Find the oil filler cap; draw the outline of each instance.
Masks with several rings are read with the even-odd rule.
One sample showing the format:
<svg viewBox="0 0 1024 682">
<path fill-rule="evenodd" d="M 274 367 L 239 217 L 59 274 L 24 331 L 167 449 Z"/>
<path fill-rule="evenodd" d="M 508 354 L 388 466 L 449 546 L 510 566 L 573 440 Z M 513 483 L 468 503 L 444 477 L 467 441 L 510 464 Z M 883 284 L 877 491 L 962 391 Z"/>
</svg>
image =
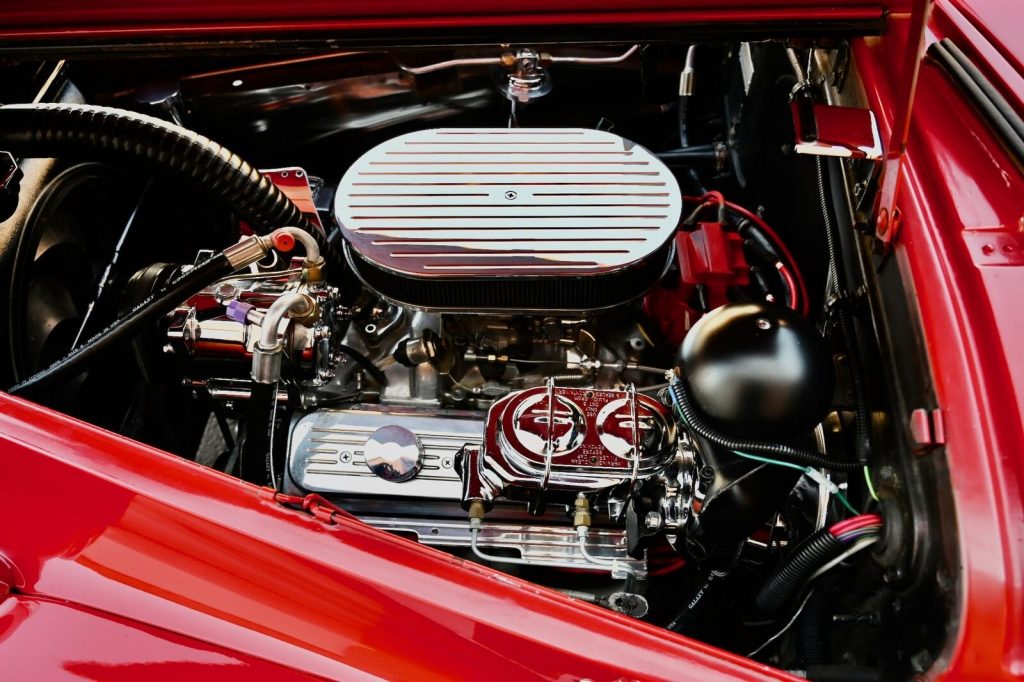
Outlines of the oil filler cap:
<svg viewBox="0 0 1024 682">
<path fill-rule="evenodd" d="M 366 464 L 372 473 L 385 480 L 397 483 L 405 482 L 415 477 L 422 466 L 423 448 L 416 434 L 403 426 L 389 425 L 380 428 L 373 432 L 365 443 L 364 450 Z"/>
</svg>

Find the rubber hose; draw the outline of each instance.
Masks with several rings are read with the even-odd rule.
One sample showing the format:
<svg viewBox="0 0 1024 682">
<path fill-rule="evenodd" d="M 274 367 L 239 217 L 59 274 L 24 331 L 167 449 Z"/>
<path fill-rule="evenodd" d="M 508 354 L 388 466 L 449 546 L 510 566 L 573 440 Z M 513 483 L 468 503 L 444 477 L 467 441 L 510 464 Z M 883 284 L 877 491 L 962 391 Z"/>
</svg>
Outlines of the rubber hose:
<svg viewBox="0 0 1024 682">
<path fill-rule="evenodd" d="M 311 225 L 294 203 L 264 175 L 238 156 L 214 141 L 182 127 L 157 118 L 117 108 L 81 104 L 41 103 L 37 104 L 13 104 L 0 106 L 0 148 L 20 156 L 43 157 L 98 156 L 120 161 L 139 161 L 189 180 L 209 196 L 223 201 L 258 234 L 266 234 L 278 227 L 297 226 L 310 233 L 316 241 L 329 267 L 345 268 L 344 258 L 319 229 Z"/>
<path fill-rule="evenodd" d="M 826 241 L 829 261 L 828 266 L 833 285 L 840 299 L 837 309 L 838 326 L 850 373 L 855 405 L 855 449 L 857 460 L 861 466 L 867 466 L 871 458 L 871 420 L 867 400 L 867 392 L 863 377 L 853 324 L 846 302 L 847 294 L 844 281 L 841 277 L 838 264 L 838 234 L 834 234 L 836 227 L 831 219 L 825 188 L 821 157 L 815 157 L 819 195 L 826 234 Z"/>
<path fill-rule="evenodd" d="M 776 247 L 753 222 L 746 218 L 742 218 L 736 224 L 737 230 L 744 238 L 750 240 L 760 255 L 770 262 L 780 261 L 784 261 L 783 257 L 778 252 Z M 786 264 L 791 267 L 793 264 Z"/>
<path fill-rule="evenodd" d="M 841 471 L 852 471 L 859 468 L 860 464 L 849 462 L 837 462 L 817 453 L 783 444 L 749 440 L 733 439 L 718 432 L 704 422 L 694 406 L 682 381 L 674 381 L 669 387 L 681 410 L 687 427 L 698 435 L 728 450 L 757 454 L 801 465 Z"/>
<path fill-rule="evenodd" d="M 809 536 L 792 551 L 764 584 L 755 599 L 756 606 L 765 614 L 774 614 L 793 599 L 814 572 L 823 565 L 840 554 L 845 546 L 826 529 L 824 528 Z"/>
<path fill-rule="evenodd" d="M 718 153 L 714 145 L 708 144 L 658 152 L 656 156 L 664 163 L 670 166 L 674 165 L 687 167 L 698 165 L 714 167 L 718 158 Z"/>
<path fill-rule="evenodd" d="M 689 96 L 679 96 L 677 102 L 677 114 L 678 128 L 679 146 L 682 151 L 689 147 L 688 126 L 688 104 Z"/>
<path fill-rule="evenodd" d="M 801 639 L 803 647 L 805 665 L 817 665 L 825 662 L 825 648 L 824 631 L 829 615 L 830 599 L 820 589 L 816 589 L 809 599 L 801 615 Z"/>
<path fill-rule="evenodd" d="M 719 593 L 728 574 L 705 570 L 703 579 L 694 595 L 689 598 L 685 606 L 669 623 L 666 628 L 675 632 L 693 637 L 700 634 L 701 629 L 708 626 L 709 622 L 713 620 L 716 613 L 720 612 L 722 597 Z"/>
<path fill-rule="evenodd" d="M 258 485 L 264 485 L 273 480 L 272 472 L 271 449 L 273 441 L 273 429 L 275 424 L 278 386 L 277 382 L 269 383 L 253 382 L 247 407 L 246 430 L 245 438 L 241 450 L 240 478 Z"/>
<path fill-rule="evenodd" d="M 223 254 L 219 254 L 171 278 L 164 287 L 146 298 L 111 324 L 91 337 L 45 369 L 34 374 L 8 390 L 9 394 L 30 397 L 62 380 L 69 379 L 83 370 L 86 363 L 122 341 L 131 337 L 177 306 L 190 295 L 233 271 L 228 260 Z"/>
<path fill-rule="evenodd" d="M 343 278 L 350 297 L 358 290 L 341 254 L 318 228 L 314 227 L 283 192 L 244 160 L 210 139 L 176 125 L 146 115 L 115 108 L 87 105 L 50 103 L 0 105 L 0 147 L 20 156 L 105 156 L 117 160 L 140 161 L 188 179 L 210 195 L 222 200 L 256 232 L 265 234 L 278 227 L 298 226 L 314 238 L 328 266 Z M 11 388 L 9 393 L 29 396 L 75 374 L 105 349 L 133 335 L 178 305 L 181 301 L 232 271 L 220 255 L 189 270 L 93 337 L 44 370 Z"/>
</svg>

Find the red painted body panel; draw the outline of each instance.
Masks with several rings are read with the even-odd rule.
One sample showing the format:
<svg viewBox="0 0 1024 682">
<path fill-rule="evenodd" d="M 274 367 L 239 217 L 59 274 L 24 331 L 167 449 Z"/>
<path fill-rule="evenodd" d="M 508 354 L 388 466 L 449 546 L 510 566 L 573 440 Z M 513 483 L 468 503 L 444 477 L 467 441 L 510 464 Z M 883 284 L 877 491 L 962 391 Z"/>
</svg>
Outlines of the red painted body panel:
<svg viewBox="0 0 1024 682">
<path fill-rule="evenodd" d="M 118 616 L 52 599 L 18 595 L 0 602 L 0 628 L 3 651 L 0 670 L 6 680 L 87 680 L 169 682 L 215 676 L 224 682 L 247 682 L 272 679 L 284 681 L 321 679 L 254 656 L 246 656 L 214 644 L 201 641 L 125 619 Z"/>
<path fill-rule="evenodd" d="M 934 533 L 949 532 L 958 536 L 962 587 L 958 636 L 939 667 L 949 679 L 989 679 L 1024 676 L 1024 458 L 1024 364 L 1019 350 L 1024 347 L 1024 322 L 1019 295 L 1024 291 L 1024 198 L 1024 177 L 977 113 L 937 65 L 926 59 L 922 68 L 895 204 L 903 215 L 893 254 L 916 293 L 931 371 L 946 430 L 946 453 L 956 505 L 935 522 Z M 981 62 L 1004 92 L 1024 95 L 1021 77 L 948 1 L 937 2 L 927 42 L 950 36 Z M 855 56 L 872 105 L 887 132 L 893 125 L 892 43 L 868 40 L 855 43 Z"/>
<path fill-rule="evenodd" d="M 102 670 L 125 660 L 125 654 L 104 645 L 118 621 L 128 642 L 144 639 L 152 660 L 185 660 L 204 679 L 221 679 L 222 669 L 206 663 L 212 654 L 194 643 L 205 642 L 239 666 L 275 665 L 333 679 L 579 679 L 788 679 L 783 673 L 596 607 L 574 602 L 556 593 L 343 518 L 334 527 L 274 504 L 267 491 L 11 397 L 0 395 L 0 452 L 8 481 L 16 481 L 0 499 L 0 517 L 13 520 L 0 535 L 0 553 L 16 567 L 15 593 L 71 603 L 95 627 L 74 629 L 71 643 L 52 642 L 39 652 Z M 0 679 L 15 679 L 13 665 L 27 665 L 24 658 L 5 655 L 0 658 Z M 23 618 L 0 635 L 9 640 L 36 621 Z M 21 608 L 0 603 L 0 617 L 34 607 L 17 597 Z M 51 617 L 69 627 L 74 617 L 67 611 Z M 81 659 L 92 650 L 95 660 Z"/>
<path fill-rule="evenodd" d="M 7 483 L 0 507 L 5 523 L 0 549 L 21 572 L 16 595 L 0 602 L 0 678 L 17 680 L 23 672 L 89 670 L 135 677 L 143 660 L 182 662 L 176 674 L 230 679 L 238 671 L 284 677 L 298 672 L 349 679 L 365 676 L 417 679 L 488 676 L 521 679 L 709 678 L 758 679 L 781 673 L 549 591 L 346 520 L 332 528 L 274 504 L 256 488 L 6 396 L 0 396 L 0 447 Z M 946 427 L 946 449 L 956 503 L 930 530 L 951 532 L 960 539 L 961 613 L 955 640 L 935 669 L 951 679 L 989 679 L 1024 674 L 1024 433 L 1021 416 L 1024 405 L 1024 323 L 1019 295 L 1024 291 L 1024 179 L 995 139 L 939 68 L 924 65 L 894 203 L 904 216 L 893 254 L 914 289 L 931 370 Z M 61 41 L 72 37 L 231 35 L 480 26 L 781 20 L 878 16 L 879 4 L 810 0 L 762 3 L 728 0 L 713 3 L 648 0 L 623 11 L 621 0 L 530 1 L 490 13 L 464 0 L 428 3 L 411 0 L 357 4 L 320 0 L 288 5 L 267 0 L 209 3 L 200 0 L 148 7 L 134 0 L 106 0 L 86 4 L 72 0 L 13 1 L 0 8 L 0 38 Z M 927 40 L 951 36 L 974 58 L 1002 91 L 1024 111 L 1024 23 L 1017 0 L 938 0 Z M 900 76 L 910 1 L 897 3 L 885 38 L 854 41 L 855 59 L 886 140 L 890 139 L 902 88 Z M 175 669 L 147 668 L 141 676 L 154 679 Z"/>
<path fill-rule="evenodd" d="M 512 6 L 494 2 L 486 7 L 471 0 L 386 0 L 374 2 L 338 2 L 334 0 L 311 0 L 301 3 L 282 3 L 271 0 L 187 0 L 171 3 L 147 4 L 132 0 L 102 0 L 85 3 L 74 0 L 8 0 L 2 11 L 4 21 L 0 28 L 0 39 L 59 39 L 77 36 L 110 37 L 223 35 L 315 32 L 321 34 L 348 31 L 396 31 L 470 27 L 524 26 L 712 23 L 718 21 L 766 22 L 845 21 L 868 21 L 879 18 L 886 7 L 896 11 L 908 6 L 911 0 L 889 0 L 885 3 L 866 0 L 791 0 L 760 2 L 745 0 L 646 0 L 626 6 L 621 0 L 525 0 Z"/>
</svg>

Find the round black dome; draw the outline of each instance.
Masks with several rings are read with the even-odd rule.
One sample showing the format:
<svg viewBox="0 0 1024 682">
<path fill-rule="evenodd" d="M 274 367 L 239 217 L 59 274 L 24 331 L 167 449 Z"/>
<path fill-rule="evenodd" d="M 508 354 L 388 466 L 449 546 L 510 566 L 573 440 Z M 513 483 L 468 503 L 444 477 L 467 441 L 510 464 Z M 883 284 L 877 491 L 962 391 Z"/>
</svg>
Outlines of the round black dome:
<svg viewBox="0 0 1024 682">
<path fill-rule="evenodd" d="M 680 347 L 679 361 L 683 376 L 697 405 L 717 428 L 727 435 L 765 439 L 785 439 L 808 431 L 821 421 L 829 409 L 835 381 L 832 359 L 823 339 L 811 323 L 790 309 L 754 302 L 729 304 L 708 313 L 693 326 Z"/>
</svg>

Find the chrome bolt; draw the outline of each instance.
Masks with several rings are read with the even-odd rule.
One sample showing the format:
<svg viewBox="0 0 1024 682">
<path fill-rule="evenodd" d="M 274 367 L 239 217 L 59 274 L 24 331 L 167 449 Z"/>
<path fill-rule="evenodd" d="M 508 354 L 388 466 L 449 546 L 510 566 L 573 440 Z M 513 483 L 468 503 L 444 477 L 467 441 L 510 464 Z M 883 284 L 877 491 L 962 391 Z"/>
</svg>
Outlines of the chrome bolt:
<svg viewBox="0 0 1024 682">
<path fill-rule="evenodd" d="M 344 464 L 348 464 L 352 461 L 353 457 L 352 453 L 348 451 L 344 451 L 340 453 L 339 458 L 340 463 Z"/>
<path fill-rule="evenodd" d="M 759 329 L 764 330 L 769 330 L 771 327 L 771 322 L 764 318 L 758 318 L 756 321 L 756 325 Z"/>
<path fill-rule="evenodd" d="M 646 529 L 655 530 L 661 527 L 662 521 L 661 514 L 655 511 L 651 511 L 646 514 L 645 523 Z"/>
</svg>

